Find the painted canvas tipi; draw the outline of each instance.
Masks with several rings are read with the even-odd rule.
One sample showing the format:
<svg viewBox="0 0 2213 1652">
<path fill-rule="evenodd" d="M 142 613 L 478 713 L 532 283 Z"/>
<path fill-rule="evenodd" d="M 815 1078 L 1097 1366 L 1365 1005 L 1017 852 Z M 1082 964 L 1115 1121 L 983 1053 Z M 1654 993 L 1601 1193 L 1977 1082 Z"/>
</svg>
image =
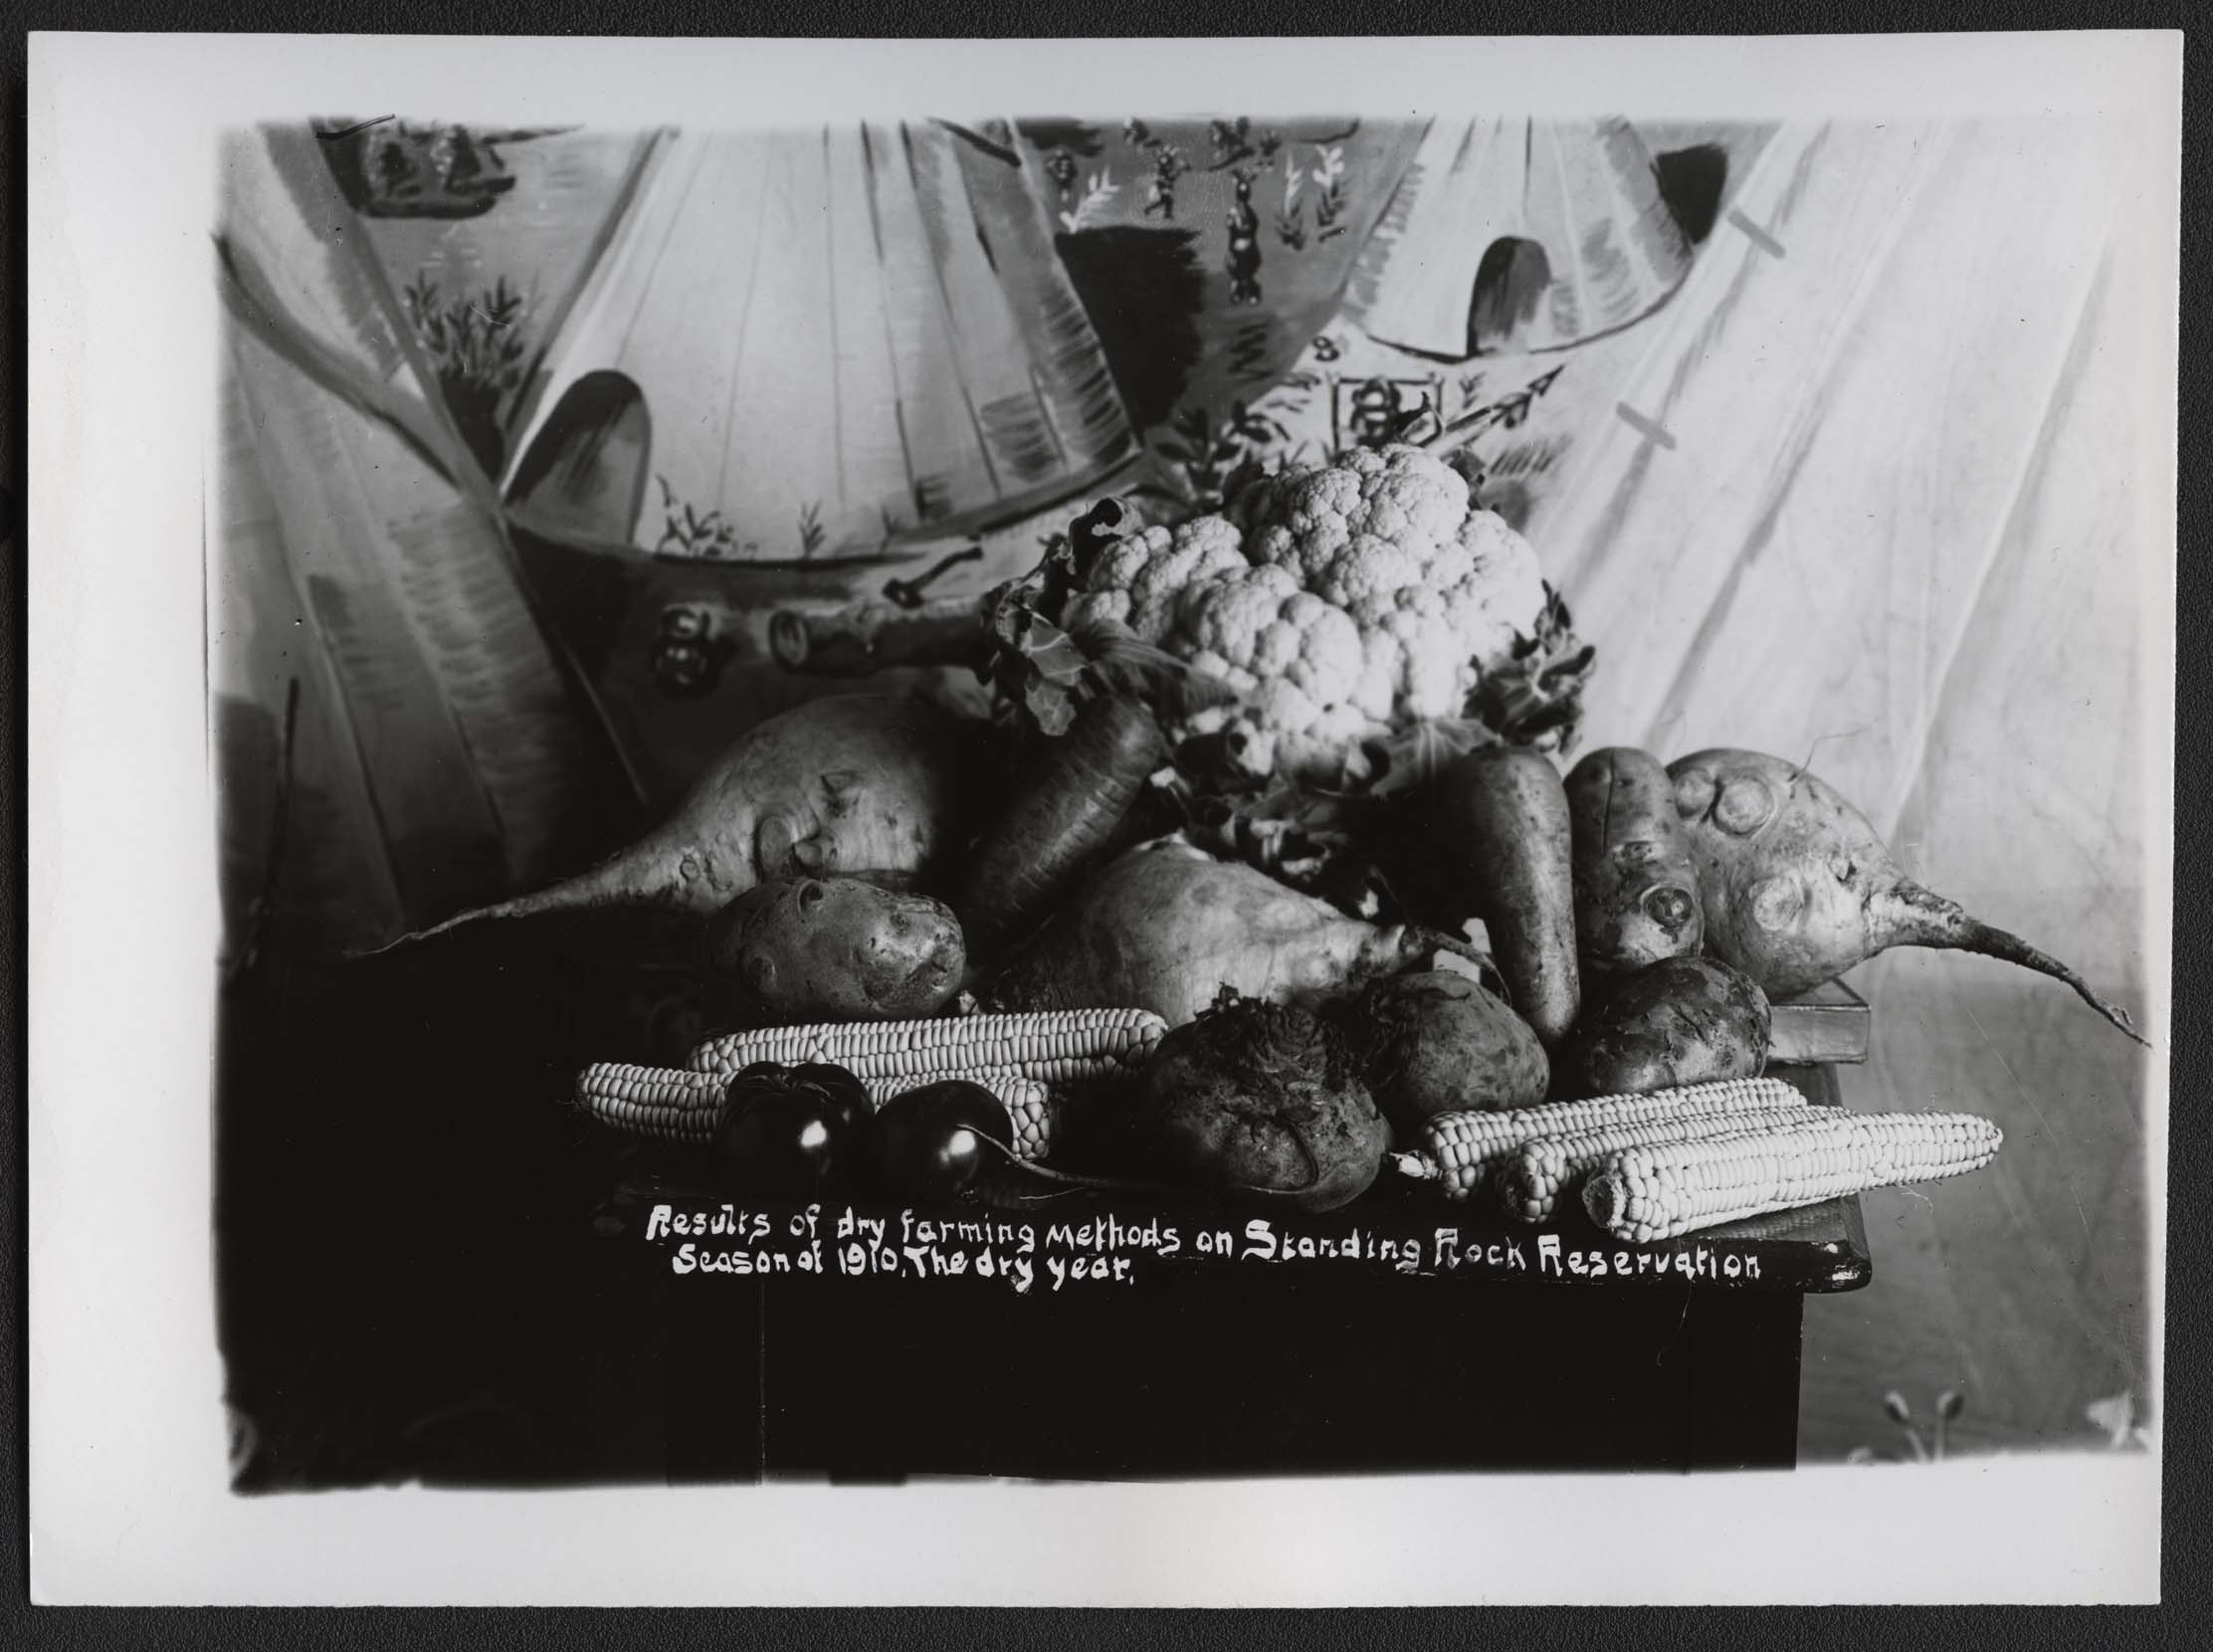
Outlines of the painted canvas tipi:
<svg viewBox="0 0 2213 1652">
<path fill-rule="evenodd" d="M 886 558 L 1029 514 L 1096 485 L 1138 453 L 1102 348 L 1060 262 L 1032 167 L 1006 129 L 928 122 L 794 130 L 659 133 L 642 182 L 549 351 L 511 440 L 506 504 L 519 525 L 564 541 L 764 565 Z"/>
<path fill-rule="evenodd" d="M 1487 117 L 1433 121 L 1348 293 L 1347 310 L 1376 340 L 1427 356 L 1454 361 L 1497 351 L 1559 349 L 1623 327 L 1654 310 L 1679 286 L 1695 250 L 1663 198 L 1653 156 L 1637 129 L 1626 119 L 1562 120 Z"/>
</svg>

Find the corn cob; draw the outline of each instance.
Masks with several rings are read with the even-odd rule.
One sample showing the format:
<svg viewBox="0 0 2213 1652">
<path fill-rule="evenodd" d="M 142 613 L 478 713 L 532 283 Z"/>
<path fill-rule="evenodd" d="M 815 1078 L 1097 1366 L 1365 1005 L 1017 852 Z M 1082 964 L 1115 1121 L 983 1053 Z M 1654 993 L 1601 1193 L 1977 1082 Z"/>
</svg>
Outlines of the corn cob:
<svg viewBox="0 0 2213 1652">
<path fill-rule="evenodd" d="M 1011 1069 L 1027 1080 L 1060 1084 L 1111 1073 L 1145 1060 L 1167 1028 L 1160 1016 L 1139 1009 L 1087 1009 L 1058 1012 L 992 1014 L 881 1022 L 820 1023 L 745 1031 L 710 1039 L 694 1051 L 689 1064 L 694 1071 L 729 1074 L 755 1062 L 801 1063 L 824 1062 L 842 1066 L 865 1082 L 879 1078 L 948 1076 L 968 1070 Z"/>
<path fill-rule="evenodd" d="M 586 1067 L 579 1076 L 574 1095 L 575 1105 L 603 1124 L 635 1134 L 699 1144 L 710 1141 L 721 1116 L 727 1084 L 726 1075 L 619 1064 L 601 1063 Z"/>
<path fill-rule="evenodd" d="M 1989 1162 L 2002 1143 L 2002 1133 L 1990 1120 L 1959 1113 L 1834 1114 L 1826 1110 L 1805 1120 L 1699 1140 L 1640 1145 L 1615 1153 L 1584 1185 L 1584 1205 L 1595 1222 L 1621 1240 L 1641 1244 L 1775 1210 L 1797 1207 L 1868 1189 L 1929 1180 L 1969 1172 Z"/>
<path fill-rule="evenodd" d="M 1024 1078 L 1012 1069 L 1001 1068 L 922 1075 L 905 1075 L 864 1080 L 872 1106 L 880 1110 L 894 1098 L 926 1085 L 957 1081 L 978 1084 L 992 1093 L 1006 1108 L 1013 1126 L 1013 1148 L 1018 1158 L 1029 1160 L 1043 1157 L 1050 1145 L 1049 1090 L 1043 1082 Z"/>
<path fill-rule="evenodd" d="M 1620 1095 L 1500 1112 L 1456 1112 L 1433 1116 L 1425 1125 L 1421 1145 L 1439 1162 L 1440 1188 L 1449 1199 L 1469 1198 L 1500 1161 L 1532 1139 L 1637 1121 L 1675 1119 L 1807 1106 L 1804 1094 L 1779 1080 L 1763 1078 L 1722 1082 L 1631 1095 Z"/>
<path fill-rule="evenodd" d="M 1500 1208 L 1510 1218 L 1535 1225 L 1550 1218 L 1564 1189 L 1583 1180 L 1616 1152 L 1637 1145 L 1703 1139 L 1791 1122 L 1806 1116 L 1803 1102 L 1798 1106 L 1746 1112 L 1719 1112 L 1626 1120 L 1568 1134 L 1542 1136 L 1526 1141 L 1496 1163 L 1492 1179 Z"/>
</svg>

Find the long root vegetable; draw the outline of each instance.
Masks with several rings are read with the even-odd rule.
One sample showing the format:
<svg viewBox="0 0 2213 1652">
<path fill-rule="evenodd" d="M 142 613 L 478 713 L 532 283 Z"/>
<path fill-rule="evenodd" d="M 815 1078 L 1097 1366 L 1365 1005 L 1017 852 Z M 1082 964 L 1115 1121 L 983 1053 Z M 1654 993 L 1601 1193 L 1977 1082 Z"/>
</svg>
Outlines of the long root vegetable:
<svg viewBox="0 0 2213 1652">
<path fill-rule="evenodd" d="M 776 879 L 758 886 L 724 907 L 707 926 L 704 953 L 710 973 L 731 984 L 740 1011 L 782 1022 L 908 1019 L 929 1015 L 942 1007 L 959 986 L 966 962 L 962 931 L 950 909 L 920 894 L 886 890 L 856 879 Z"/>
<path fill-rule="evenodd" d="M 963 728 L 951 716 L 911 697 L 857 695 L 820 698 L 766 720 L 743 734 L 704 775 L 669 820 L 594 869 L 533 894 L 467 912 L 402 940 L 418 940 L 486 920 L 525 918 L 618 907 L 644 907 L 705 917 L 771 878 L 843 875 L 903 888 L 925 876 L 959 841 Z"/>
<path fill-rule="evenodd" d="M 1573 889 L 1570 809 L 1561 780 L 1548 758 L 1535 750 L 1501 745 L 1479 749 L 1459 759 L 1441 776 L 1439 805 L 1444 842 L 1438 845 L 1462 915 L 1482 918 L 1514 1008 L 1548 1049 L 1558 1044 L 1575 1019 L 1580 997 Z"/>
<path fill-rule="evenodd" d="M 1628 972 L 1667 958 L 1695 954 L 1701 949 L 1704 929 L 1696 864 L 1675 806 L 1671 778 L 1657 758 L 1637 748 L 1609 747 L 1588 753 L 1568 774 L 1565 785 L 1572 821 L 1574 897 L 1579 968 L 1585 981 Z"/>
<path fill-rule="evenodd" d="M 1095 860 L 1106 850 L 1152 772 L 1170 760 L 1168 747 L 1150 712 L 1140 703 L 1120 695 L 1105 695 L 1085 705 L 1066 734 L 1043 740 L 1033 762 L 1017 782 L 1011 801 L 977 849 L 955 907 L 974 955 L 987 956 L 1041 921 Z"/>
<path fill-rule="evenodd" d="M 1211 1005 L 1225 985 L 1248 997 L 1276 1002 L 1314 999 L 1427 963 L 1447 940 L 1417 929 L 1378 926 L 1345 917 L 1323 901 L 1297 892 L 1245 864 L 1220 861 L 1177 837 L 1138 845 L 1103 867 L 988 984 L 987 998 L 1009 1009 L 1046 1010 L 1129 1005 L 1152 1011 L 1173 1027 L 1190 1022 Z"/>
<path fill-rule="evenodd" d="M 2074 969 L 2009 932 L 1981 923 L 1956 904 L 1907 878 L 1866 818 L 1830 786 L 1801 767 L 1755 751 L 1716 748 L 1694 753 L 1669 765 L 1678 809 L 1689 831 L 1699 872 L 1708 949 L 1750 975 L 1773 998 L 1807 991 L 1892 946 L 1911 945 L 1969 951 L 2002 959 L 2063 980 L 2112 1025 L 2142 1044 L 2127 1013 L 2102 998 Z"/>
</svg>

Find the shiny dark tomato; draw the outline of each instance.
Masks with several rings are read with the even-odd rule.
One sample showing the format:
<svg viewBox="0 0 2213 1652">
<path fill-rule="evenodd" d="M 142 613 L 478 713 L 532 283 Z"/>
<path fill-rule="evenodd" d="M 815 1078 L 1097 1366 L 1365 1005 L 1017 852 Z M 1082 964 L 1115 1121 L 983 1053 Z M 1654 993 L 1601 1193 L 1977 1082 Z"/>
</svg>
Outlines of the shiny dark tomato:
<svg viewBox="0 0 2213 1652">
<path fill-rule="evenodd" d="M 729 1104 L 716 1136 L 716 1148 L 732 1188 L 750 1196 L 775 1199 L 811 1199 L 849 1179 L 862 1165 L 870 1129 L 865 1094 L 857 1111 L 850 1097 L 817 1085 L 757 1084 L 743 1092 L 733 1080 Z"/>
<path fill-rule="evenodd" d="M 1005 1159 L 984 1138 L 1012 1150 L 1013 1127 L 1004 1105 L 986 1088 L 968 1082 L 948 1081 L 911 1090 L 890 1101 L 876 1117 L 871 1157 L 878 1188 L 891 1195 L 917 1202 L 948 1201 L 970 1187 L 988 1167 Z"/>
<path fill-rule="evenodd" d="M 740 1070 L 728 1081 L 728 1114 L 734 1117 L 765 1098 L 794 1094 L 812 1096 L 846 1128 L 864 1133 L 875 1113 L 865 1085 L 845 1068 L 828 1064 L 788 1065 L 759 1061 Z"/>
<path fill-rule="evenodd" d="M 828 1064 L 802 1064 L 788 1069 L 789 1081 L 794 1087 L 810 1090 L 821 1097 L 826 1105 L 838 1114 L 853 1131 L 866 1134 L 876 1114 L 865 1084 L 845 1068 Z"/>
</svg>

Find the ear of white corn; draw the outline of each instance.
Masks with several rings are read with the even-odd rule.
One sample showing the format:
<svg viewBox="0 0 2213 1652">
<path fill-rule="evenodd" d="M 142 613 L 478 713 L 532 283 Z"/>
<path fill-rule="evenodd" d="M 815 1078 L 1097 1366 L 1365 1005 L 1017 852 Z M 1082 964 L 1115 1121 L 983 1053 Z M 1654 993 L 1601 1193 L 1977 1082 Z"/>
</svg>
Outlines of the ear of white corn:
<svg viewBox="0 0 2213 1652">
<path fill-rule="evenodd" d="M 701 1144 L 710 1141 L 721 1116 L 727 1085 L 726 1075 L 602 1062 L 585 1068 L 578 1078 L 573 1098 L 576 1105 L 599 1122 L 637 1135 Z"/>
<path fill-rule="evenodd" d="M 694 1051 L 689 1064 L 696 1071 L 728 1074 L 762 1060 L 789 1065 L 819 1062 L 842 1066 L 864 1081 L 897 1076 L 950 1075 L 966 1071 L 1009 1069 L 1034 1082 L 1063 1083 L 1113 1073 L 1143 1062 L 1167 1030 L 1160 1016 L 1140 1009 L 1088 1009 L 1069 1011 L 972 1015 L 884 1022 L 821 1023 L 750 1030 L 710 1039 Z"/>
<path fill-rule="evenodd" d="M 1718 1224 L 1876 1188 L 1913 1183 L 1965 1173 L 1988 1163 L 2002 1145 L 2002 1133 L 1992 1121 L 1960 1113 L 1840 1114 L 1822 1108 L 1797 1121 L 1706 1138 L 1634 1146 L 1613 1154 L 1584 1184 L 1583 1199 L 1591 1218 L 1619 1240 L 1646 1244 Z"/>
<path fill-rule="evenodd" d="M 1636 1145 L 1707 1138 L 1765 1127 L 1803 1117 L 1808 1110 L 1802 1105 L 1749 1112 L 1722 1111 L 1627 1120 L 1560 1136 L 1539 1136 L 1507 1153 L 1494 1167 L 1493 1183 L 1499 1208 L 1510 1219 L 1535 1225 L 1550 1218 L 1562 1193 L 1602 1166 L 1611 1154 Z"/>
<path fill-rule="evenodd" d="M 1013 1126 L 1013 1151 L 1025 1161 L 1043 1157 L 1051 1144 L 1050 1096 L 1046 1083 L 1025 1078 L 1011 1068 L 1002 1068 L 923 1075 L 907 1075 L 864 1080 L 872 1105 L 880 1110 L 896 1097 L 928 1085 L 956 1081 L 974 1083 L 991 1092 L 1006 1108 Z"/>
<path fill-rule="evenodd" d="M 1805 1095 L 1779 1079 L 1757 1078 L 1550 1104 L 1503 1112 L 1456 1112 L 1434 1116 L 1425 1123 L 1420 1146 L 1439 1163 L 1438 1185 L 1447 1198 L 1465 1199 L 1475 1192 L 1502 1160 L 1534 1138 L 1647 1120 L 1675 1120 L 1808 1106 Z"/>
</svg>

